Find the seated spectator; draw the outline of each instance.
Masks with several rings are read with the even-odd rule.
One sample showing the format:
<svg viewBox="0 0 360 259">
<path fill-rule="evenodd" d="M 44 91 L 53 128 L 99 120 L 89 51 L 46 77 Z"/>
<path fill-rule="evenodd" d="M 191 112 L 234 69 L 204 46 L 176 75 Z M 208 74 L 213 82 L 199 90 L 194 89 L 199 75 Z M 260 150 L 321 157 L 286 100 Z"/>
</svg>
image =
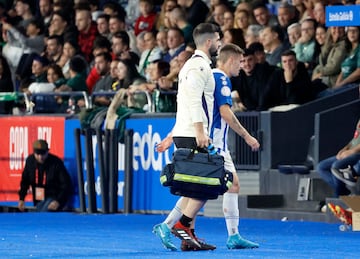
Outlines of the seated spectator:
<svg viewBox="0 0 360 259">
<path fill-rule="evenodd" d="M 60 10 L 58 11 L 54 11 L 52 15 L 52 16 L 48 30 L 49 35 L 57 35 L 62 36 L 64 43 L 68 40 L 77 41 L 78 39 L 78 32 L 76 27 L 71 21 L 70 15 L 64 10 Z"/>
<path fill-rule="evenodd" d="M 220 26 L 221 29 L 224 25 L 224 16 L 225 12 L 230 11 L 228 4 L 223 3 L 222 4 L 220 0 L 219 3 L 215 4 L 214 9 L 211 13 L 211 18 L 207 20 L 210 22 L 214 22 Z"/>
<path fill-rule="evenodd" d="M 139 4 L 140 16 L 136 19 L 134 27 L 134 32 L 136 37 L 140 32 L 145 31 L 152 31 L 155 27 L 157 17 L 157 13 L 154 10 L 153 0 L 139 0 Z"/>
<path fill-rule="evenodd" d="M 309 74 L 311 74 L 314 67 L 314 59 L 317 55 L 315 51 L 316 51 L 315 30 L 315 20 L 311 19 L 307 19 L 301 22 L 301 36 L 300 38 L 295 45 L 294 52 L 295 50 L 297 60 L 304 63 L 309 72 Z"/>
<path fill-rule="evenodd" d="M 248 28 L 245 35 L 244 35 L 246 46 L 247 48 L 251 43 L 255 42 L 259 42 L 260 40 L 260 32 L 262 29 L 263 28 L 259 25 L 255 24 L 250 24 Z"/>
<path fill-rule="evenodd" d="M 40 0 L 38 1 L 39 9 L 39 17 L 44 25 L 47 27 L 50 25 L 51 16 L 53 11 L 53 0 Z"/>
<path fill-rule="evenodd" d="M 182 30 L 184 37 L 185 43 L 188 43 L 193 41 L 192 35 L 193 29 L 192 25 L 186 20 L 186 15 L 183 9 L 179 7 L 177 7 L 172 10 L 171 11 L 169 15 L 170 23 L 178 28 Z"/>
<path fill-rule="evenodd" d="M 337 78 L 341 71 L 341 62 L 345 59 L 346 55 L 345 42 L 345 27 L 333 27 L 333 26 L 329 28 L 329 35 L 326 40 L 321 50 L 319 57 L 319 65 L 317 65 L 313 71 L 312 80 L 319 80 L 328 87 L 331 88 L 335 85 Z"/>
<path fill-rule="evenodd" d="M 233 88 L 232 96 L 234 100 L 234 104 L 233 109 L 243 111 L 260 111 L 268 108 L 262 106 L 264 102 L 266 91 L 266 85 L 269 79 L 276 68 L 275 66 L 270 66 L 266 63 L 257 63 L 255 55 L 254 50 L 249 48 L 244 50 L 244 54 L 241 61 L 241 68 L 239 76 L 231 78 L 231 81 Z"/>
<path fill-rule="evenodd" d="M 35 55 L 33 58 L 31 69 L 32 73 L 30 77 L 22 78 L 21 77 L 20 86 L 20 91 L 25 92 L 30 84 L 30 83 L 35 82 L 39 83 L 43 82 L 47 82 L 47 77 L 46 73 L 48 64 L 49 66 L 49 62 L 46 58 L 39 55 Z"/>
<path fill-rule="evenodd" d="M 99 34 L 97 30 L 97 24 L 92 20 L 91 11 L 89 5 L 85 4 L 79 4 L 75 10 L 75 23 L 79 33 L 78 38 L 78 44 L 80 47 L 81 51 L 85 58 L 88 63 L 93 59 L 92 54 L 92 50 L 95 39 Z"/>
<path fill-rule="evenodd" d="M 242 30 L 240 29 L 231 28 L 224 31 L 223 32 L 223 43 L 232 43 L 238 46 L 243 49 L 245 48 L 245 41 Z"/>
<path fill-rule="evenodd" d="M 223 31 L 223 32 L 228 29 L 234 28 L 234 13 L 230 11 L 226 11 L 224 14 L 224 23 L 222 27 L 221 26 L 221 31 Z"/>
<path fill-rule="evenodd" d="M 21 178 L 19 194 L 19 200 L 18 207 L 20 211 L 25 211 L 25 199 L 30 187 L 33 195 L 33 202 L 38 212 L 59 211 L 63 210 L 69 201 L 72 194 L 72 188 L 71 179 L 67 170 L 62 160 L 58 157 L 50 153 L 49 150 L 48 143 L 44 140 L 40 139 L 33 142 L 33 153 L 26 158 L 25 166 Z"/>
<path fill-rule="evenodd" d="M 40 93 L 51 92 L 58 87 L 66 83 L 66 80 L 63 74 L 60 66 L 54 63 L 50 64 L 47 68 L 47 82 L 34 82 L 30 84 L 28 88 L 23 91 L 29 95 Z"/>
<path fill-rule="evenodd" d="M 63 51 L 60 60 L 56 63 L 60 66 L 61 66 L 64 76 L 68 79 L 70 77 L 69 68 L 70 61 L 73 56 L 77 55 L 81 55 L 80 48 L 76 40 L 72 40 L 70 39 L 66 41 L 65 41 L 62 50 L 63 48 Z"/>
<path fill-rule="evenodd" d="M 253 16 L 255 17 L 256 22 L 260 25 L 264 27 L 267 26 L 271 26 L 278 25 L 277 17 L 271 13 L 267 6 L 266 5 L 263 1 L 258 1 L 253 4 L 253 9 L 252 7 L 253 12 Z"/>
<path fill-rule="evenodd" d="M 162 6 L 161 4 L 161 8 L 156 24 L 156 30 L 160 31 L 161 30 L 168 28 L 168 26 L 165 21 L 166 18 L 165 15 L 166 12 L 169 12 L 174 9 L 177 5 L 177 1 L 175 0 L 164 0 Z"/>
<path fill-rule="evenodd" d="M 162 57 L 166 54 L 168 50 L 167 39 L 167 31 L 165 30 L 160 30 L 156 35 L 156 39 L 157 45 L 160 49 L 161 51 Z"/>
<path fill-rule="evenodd" d="M 278 21 L 279 25 L 282 30 L 286 44 L 289 44 L 288 29 L 289 25 L 290 25 L 297 22 L 298 18 L 296 14 L 296 10 L 294 6 L 289 4 L 290 3 L 285 2 L 280 4 L 277 9 L 277 13 Z"/>
<path fill-rule="evenodd" d="M 50 63 L 58 63 L 60 60 L 62 56 L 63 52 L 63 45 L 64 45 L 62 37 L 57 35 L 53 35 L 46 38 L 46 44 L 45 55 L 47 59 L 48 59 Z"/>
<path fill-rule="evenodd" d="M 34 18 L 35 9 L 35 5 L 30 2 L 32 1 L 24 0 L 16 0 L 18 1 L 14 1 L 16 15 L 21 18 L 17 23 L 15 26 L 18 30 L 24 34 L 29 23 Z"/>
<path fill-rule="evenodd" d="M 346 44 L 347 56 L 341 64 L 341 71 L 334 86 L 335 90 L 340 88 L 344 89 L 352 86 L 357 84 L 360 80 L 360 27 L 347 27 L 346 36 L 347 34 L 346 40 Z"/>
<path fill-rule="evenodd" d="M 242 9 L 243 10 L 240 10 L 235 13 L 234 22 L 234 28 L 236 28 L 241 29 L 243 34 L 245 35 L 246 34 L 251 23 L 251 17 L 250 13 L 246 10 Z"/>
<path fill-rule="evenodd" d="M 193 27 L 194 28 L 199 24 L 205 21 L 207 16 L 208 16 L 209 10 L 208 6 L 201 0 L 178 0 L 177 3 L 183 8 L 184 8 L 185 12 L 187 15 L 187 20 Z"/>
<path fill-rule="evenodd" d="M 186 49 L 184 48 L 186 47 L 184 38 L 183 33 L 179 28 L 171 28 L 167 33 L 167 44 L 169 49 L 168 50 L 166 54 L 164 55 L 163 60 L 169 63 L 175 57 L 181 52 Z"/>
<path fill-rule="evenodd" d="M 169 74 L 158 79 L 158 83 L 160 88 L 166 90 L 177 90 L 177 85 L 178 81 L 177 81 L 180 70 L 188 59 L 193 55 L 194 51 L 194 49 L 191 51 L 185 50 L 180 53 L 176 58 L 171 61 L 170 66 L 170 70 Z"/>
<path fill-rule="evenodd" d="M 160 48 L 157 46 L 156 41 L 155 34 L 152 32 L 145 32 L 144 37 L 145 46 L 145 50 L 142 53 L 140 58 L 138 70 L 141 75 L 145 77 L 145 72 L 148 65 L 152 62 L 156 60 L 160 60 L 162 57 Z"/>
<path fill-rule="evenodd" d="M 139 61 L 139 56 L 130 49 L 130 38 L 127 32 L 125 31 L 120 31 L 116 33 L 115 33 L 112 38 L 112 51 L 116 58 L 121 59 L 129 59 L 134 65 L 138 65 Z"/>
<path fill-rule="evenodd" d="M 284 44 L 283 42 L 284 36 L 283 36 L 281 28 L 278 26 L 266 26 L 261 32 L 261 41 L 260 41 L 264 47 L 266 55 L 266 61 L 271 65 L 276 66 L 280 66 L 281 60 L 281 55 L 285 50 L 289 49 L 289 46 Z"/>
<path fill-rule="evenodd" d="M 321 25 L 317 25 L 315 33 L 315 39 L 318 46 L 320 46 L 320 50 L 322 48 L 326 41 L 327 35 L 327 28 L 325 26 Z"/>
<path fill-rule="evenodd" d="M 89 92 L 86 84 L 86 80 L 85 73 L 87 66 L 87 64 L 84 58 L 80 56 L 73 56 L 70 61 L 70 77 L 66 83 L 55 89 L 55 92 Z M 78 96 L 74 96 L 75 104 L 77 106 L 76 109 L 80 108 L 85 107 L 85 101 L 83 97 Z M 59 98 L 57 103 L 63 104 L 63 109 L 67 108 L 68 106 L 67 98 Z"/>
<path fill-rule="evenodd" d="M 319 174 L 324 181 L 334 190 L 334 196 L 338 197 L 341 195 L 348 195 L 352 193 L 347 187 L 345 183 L 349 183 L 350 186 L 354 186 L 356 182 L 356 177 L 351 170 L 349 171 L 345 170 L 359 162 L 360 158 L 360 119 L 356 126 L 353 138 L 351 139 L 349 143 L 339 150 L 337 154 L 334 156 L 329 157 L 319 162 L 316 169 Z"/>
<path fill-rule="evenodd" d="M 314 19 L 316 20 L 317 24 L 319 24 L 325 26 L 326 17 L 325 14 L 325 4 L 320 1 L 318 1 L 314 3 L 313 12 Z"/>
<path fill-rule="evenodd" d="M 292 49 L 294 49 L 296 43 L 297 43 L 301 36 L 301 25 L 298 23 L 294 23 L 290 25 L 289 25 L 287 29 L 288 38 L 291 50 Z"/>
<path fill-rule="evenodd" d="M 14 87 L 12 80 L 11 73 L 9 66 L 6 60 L 3 56 L 0 56 L 0 92 L 12 92 L 15 90 Z M 1 101 L 0 104 L 0 114 L 11 114 L 12 112 L 13 101 Z"/>
<path fill-rule="evenodd" d="M 131 107 L 143 108 L 146 103 L 143 99 L 138 102 L 134 101 L 133 95 L 129 92 L 129 88 L 131 85 L 135 86 L 146 82 L 146 79 L 139 74 L 135 65 L 129 60 L 125 59 L 126 60 L 119 60 L 117 68 L 117 80 L 113 83 L 112 87 L 114 91 L 122 93 L 116 95 L 120 95 L 119 99 L 121 100 L 121 104 Z"/>
<path fill-rule="evenodd" d="M 270 64 L 266 61 L 266 55 L 264 47 L 260 42 L 255 42 L 251 44 L 250 44 L 248 48 L 248 49 L 253 51 L 254 53 L 256 63 L 268 65 Z"/>
<path fill-rule="evenodd" d="M 111 37 L 111 36 L 109 28 L 109 22 L 110 16 L 108 15 L 103 13 L 98 16 L 96 20 L 97 25 L 97 29 L 100 35 L 105 37 L 109 39 L 110 41 Z"/>
<path fill-rule="evenodd" d="M 313 93 L 311 85 L 311 80 L 309 75 L 303 63 L 297 61 L 295 52 L 291 50 L 288 50 L 281 54 L 281 65 L 282 69 L 275 70 L 272 75 L 267 86 L 266 95 L 265 93 L 266 98 L 264 101 L 263 107 L 271 108 L 272 107 L 293 104 L 301 105 L 313 99 Z"/>
<path fill-rule="evenodd" d="M 96 55 L 94 60 L 95 62 L 94 66 L 100 76 L 100 78 L 96 83 L 94 86 L 93 92 L 95 93 L 112 91 L 112 85 L 114 81 L 114 79 L 110 74 L 112 58 L 110 53 L 108 52 L 103 52 Z M 93 102 L 95 105 L 102 106 L 109 106 L 111 101 L 111 96 L 102 95 L 97 95 L 93 98 Z"/>
</svg>

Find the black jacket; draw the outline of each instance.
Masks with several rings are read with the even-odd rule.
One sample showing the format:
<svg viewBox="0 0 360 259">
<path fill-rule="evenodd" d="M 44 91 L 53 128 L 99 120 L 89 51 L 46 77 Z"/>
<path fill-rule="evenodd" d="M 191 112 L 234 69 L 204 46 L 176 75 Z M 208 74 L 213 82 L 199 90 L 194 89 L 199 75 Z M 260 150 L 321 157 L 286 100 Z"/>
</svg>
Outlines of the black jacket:
<svg viewBox="0 0 360 259">
<path fill-rule="evenodd" d="M 49 153 L 43 165 L 36 162 L 34 154 L 30 155 L 26 160 L 24 171 L 23 171 L 20 185 L 19 196 L 20 200 L 24 200 L 28 190 L 31 185 L 33 196 L 33 200 L 35 206 L 39 202 L 35 200 L 35 187 L 45 187 L 45 198 L 52 198 L 59 202 L 61 208 L 65 205 L 69 198 L 71 194 L 72 190 L 72 186 L 70 177 L 66 169 L 62 160 L 56 156 Z M 45 186 L 43 186 L 43 182 L 44 172 L 46 173 L 46 179 Z M 36 171 L 38 171 L 38 180 L 36 184 Z"/>
</svg>

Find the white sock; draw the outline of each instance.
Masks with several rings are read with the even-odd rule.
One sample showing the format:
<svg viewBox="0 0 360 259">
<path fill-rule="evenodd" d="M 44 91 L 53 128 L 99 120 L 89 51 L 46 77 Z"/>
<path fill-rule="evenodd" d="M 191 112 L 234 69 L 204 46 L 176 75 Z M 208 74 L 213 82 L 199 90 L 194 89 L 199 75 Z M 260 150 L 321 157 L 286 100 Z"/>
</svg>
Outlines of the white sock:
<svg viewBox="0 0 360 259">
<path fill-rule="evenodd" d="M 238 194 L 236 193 L 225 193 L 223 196 L 223 210 L 225 218 L 228 234 L 230 236 L 239 233 L 238 231 L 239 219 L 238 198 Z"/>
<path fill-rule="evenodd" d="M 165 223 L 169 226 L 170 230 L 181 217 L 182 215 L 182 213 L 180 205 L 183 198 L 182 197 L 176 202 L 175 206 L 169 214 L 165 220 L 164 223 Z"/>
</svg>

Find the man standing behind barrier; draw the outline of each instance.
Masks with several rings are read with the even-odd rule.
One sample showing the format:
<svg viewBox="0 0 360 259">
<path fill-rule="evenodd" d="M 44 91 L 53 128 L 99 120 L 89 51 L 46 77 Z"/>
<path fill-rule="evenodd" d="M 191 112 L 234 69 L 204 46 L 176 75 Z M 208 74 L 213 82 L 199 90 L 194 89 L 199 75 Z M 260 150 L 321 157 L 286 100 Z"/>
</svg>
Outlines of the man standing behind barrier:
<svg viewBox="0 0 360 259">
<path fill-rule="evenodd" d="M 53 211 L 59 211 L 64 208 L 71 194 L 71 180 L 62 160 L 58 157 L 49 153 L 48 143 L 44 140 L 38 139 L 33 144 L 34 153 L 29 156 L 26 160 L 24 171 L 23 170 L 20 186 L 18 207 L 20 211 L 25 211 L 25 205 L 24 200 L 30 186 L 31 186 L 32 190 L 34 206 L 36 206 L 36 210 L 40 212 Z"/>
</svg>

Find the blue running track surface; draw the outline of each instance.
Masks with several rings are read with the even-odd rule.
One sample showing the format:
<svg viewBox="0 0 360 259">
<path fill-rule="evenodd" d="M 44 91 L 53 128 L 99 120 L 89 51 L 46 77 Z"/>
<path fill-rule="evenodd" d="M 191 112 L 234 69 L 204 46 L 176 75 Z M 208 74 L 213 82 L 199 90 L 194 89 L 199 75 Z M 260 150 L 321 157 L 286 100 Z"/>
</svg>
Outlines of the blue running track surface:
<svg viewBox="0 0 360 259">
<path fill-rule="evenodd" d="M 312 222 L 240 219 L 240 234 L 245 238 L 260 243 L 260 248 L 249 250 L 230 250 L 226 248 L 227 233 L 224 218 L 218 218 L 198 217 L 196 229 L 198 237 L 203 238 L 209 243 L 217 246 L 217 250 L 211 251 L 185 252 L 165 250 L 157 236 L 152 233 L 152 226 L 164 220 L 165 215 L 111 214 L 42 213 L 0 213 L 0 258 L 182 258 L 207 258 L 211 259 L 224 258 L 339 258 L 360 258 L 360 232 L 354 232 L 350 231 L 342 232 L 339 229 L 340 224 L 317 223 Z M 173 236 L 175 245 L 180 248 L 180 241 Z"/>
</svg>

